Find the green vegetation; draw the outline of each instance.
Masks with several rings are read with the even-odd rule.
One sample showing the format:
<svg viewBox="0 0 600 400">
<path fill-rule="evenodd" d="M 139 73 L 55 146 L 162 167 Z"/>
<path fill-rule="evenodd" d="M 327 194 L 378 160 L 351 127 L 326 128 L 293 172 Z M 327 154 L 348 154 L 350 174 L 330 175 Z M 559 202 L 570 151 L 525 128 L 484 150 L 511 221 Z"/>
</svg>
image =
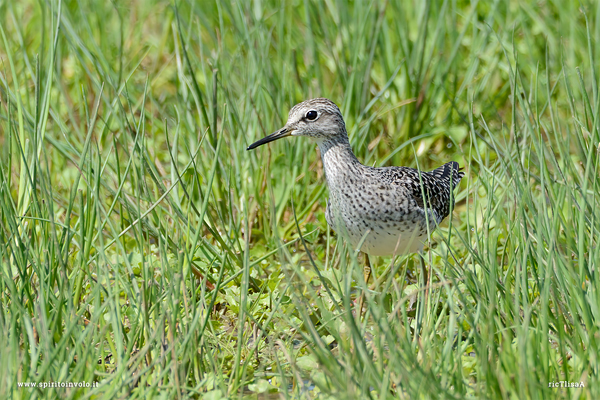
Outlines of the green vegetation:
<svg viewBox="0 0 600 400">
<path fill-rule="evenodd" d="M 288 399 L 429 398 L 503 398 L 507 399 L 600 398 L 600 131 L 597 57 L 600 52 L 600 3 L 585 1 L 382 1 L 346 3 L 342 1 L 197 1 L 3 0 L 0 9 L 0 398 L 284 398 Z M 325 96 L 340 104 L 357 157 L 370 165 L 402 165 L 430 169 L 453 159 L 466 168 L 452 217 L 435 232 L 424 254 L 429 280 L 425 283 L 418 256 L 373 259 L 376 281 L 365 291 L 360 258 L 328 229 L 323 215 L 327 194 L 319 156 L 309 139 L 286 139 L 247 153 L 246 145 L 284 125 L 289 108 L 305 98 Z M 90 388 L 22 388 L 19 382 L 93 382 Z M 366 291 L 365 320 L 356 318 L 354 300 Z M 552 388 L 558 381 L 583 382 L 584 388 Z"/>
</svg>

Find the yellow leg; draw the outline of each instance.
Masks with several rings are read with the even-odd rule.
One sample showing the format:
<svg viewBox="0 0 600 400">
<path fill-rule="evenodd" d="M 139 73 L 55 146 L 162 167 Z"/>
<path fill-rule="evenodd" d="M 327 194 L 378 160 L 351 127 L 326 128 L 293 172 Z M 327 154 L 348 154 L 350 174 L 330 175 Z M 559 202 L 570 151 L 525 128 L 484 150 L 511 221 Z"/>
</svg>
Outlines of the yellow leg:
<svg viewBox="0 0 600 400">
<path fill-rule="evenodd" d="M 426 268 L 424 256 L 423 254 L 419 254 L 421 264 L 421 268 L 422 272 L 425 291 L 425 302 L 427 299 L 427 297 L 429 289 L 429 276 L 427 268 Z"/>
<path fill-rule="evenodd" d="M 372 274 L 372 271 L 370 261 L 368 255 L 365 253 L 364 252 L 365 262 L 364 269 L 363 269 L 365 284 L 366 282 L 367 286 L 368 288 L 368 283 L 370 278 Z"/>
<path fill-rule="evenodd" d="M 369 259 L 368 255 L 365 253 L 363 253 L 365 261 L 365 264 L 363 270 L 363 274 L 365 283 L 365 287 L 368 288 L 368 283 L 372 273 L 371 265 Z M 362 311 L 364 302 L 364 298 L 365 296 L 364 291 L 363 291 L 360 296 L 358 304 L 358 314 L 361 318 L 362 320 Z"/>
<path fill-rule="evenodd" d="M 429 286 L 429 275 L 425 263 L 424 255 L 420 253 L 419 254 L 420 261 L 422 280 L 423 278 L 422 287 L 424 290 L 422 296 L 417 304 L 416 327 L 415 333 L 420 335 L 420 332 L 424 317 L 427 306 Z"/>
</svg>

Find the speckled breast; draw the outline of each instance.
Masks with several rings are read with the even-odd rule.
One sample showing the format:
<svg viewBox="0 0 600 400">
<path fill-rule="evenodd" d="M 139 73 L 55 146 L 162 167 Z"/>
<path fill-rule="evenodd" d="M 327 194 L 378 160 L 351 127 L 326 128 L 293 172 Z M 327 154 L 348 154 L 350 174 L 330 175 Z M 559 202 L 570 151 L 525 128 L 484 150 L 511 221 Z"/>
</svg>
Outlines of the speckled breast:
<svg viewBox="0 0 600 400">
<path fill-rule="evenodd" d="M 327 205 L 326 214 L 326 219 L 331 228 L 341 236 L 347 239 L 354 249 L 358 249 L 360 244 L 360 250 L 370 255 L 377 256 L 384 256 L 399 255 L 421 251 L 427 235 L 426 223 L 422 212 L 405 210 L 405 212 L 381 210 L 377 212 L 361 207 L 350 206 L 347 204 L 333 203 L 331 198 Z"/>
</svg>

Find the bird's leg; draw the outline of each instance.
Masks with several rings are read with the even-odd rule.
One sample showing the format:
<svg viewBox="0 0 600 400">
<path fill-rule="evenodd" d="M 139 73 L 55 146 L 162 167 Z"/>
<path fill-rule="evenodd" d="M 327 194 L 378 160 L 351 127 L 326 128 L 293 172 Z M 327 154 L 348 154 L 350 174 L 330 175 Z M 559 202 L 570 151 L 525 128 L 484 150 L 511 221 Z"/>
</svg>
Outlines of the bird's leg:
<svg viewBox="0 0 600 400">
<path fill-rule="evenodd" d="M 368 288 L 368 283 L 370 278 L 372 274 L 371 264 L 370 263 L 369 256 L 365 253 L 363 253 L 364 255 L 365 264 L 363 269 L 364 279 L 367 286 Z"/>
<path fill-rule="evenodd" d="M 363 275 L 365 283 L 365 290 L 369 289 L 368 288 L 368 284 L 372 271 L 370 261 L 368 255 L 365 253 L 363 253 L 365 262 L 365 264 L 363 268 Z M 365 295 L 364 291 L 363 291 L 360 296 L 358 304 L 358 313 L 362 318 L 362 312 L 364 301 Z"/>
<path fill-rule="evenodd" d="M 423 289 L 423 296 L 421 297 L 422 301 L 417 302 L 417 311 L 416 315 L 417 321 L 416 327 L 415 334 L 419 334 L 424 316 L 427 302 L 429 286 L 428 283 L 428 272 L 425 264 L 425 260 L 423 254 L 419 252 L 420 263 L 421 269 L 421 275 L 423 279 L 422 287 Z"/>
<path fill-rule="evenodd" d="M 420 258 L 421 270 L 423 277 L 424 283 L 425 301 L 427 300 L 427 296 L 429 288 L 429 278 L 428 271 L 425 264 L 425 260 L 423 254 L 419 253 Z"/>
</svg>

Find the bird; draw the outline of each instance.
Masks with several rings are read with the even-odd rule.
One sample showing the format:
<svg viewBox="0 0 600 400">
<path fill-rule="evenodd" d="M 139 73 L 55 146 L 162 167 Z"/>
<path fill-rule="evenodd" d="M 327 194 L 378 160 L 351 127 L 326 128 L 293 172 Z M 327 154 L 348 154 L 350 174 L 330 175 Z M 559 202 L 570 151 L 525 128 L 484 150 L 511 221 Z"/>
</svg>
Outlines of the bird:
<svg viewBox="0 0 600 400">
<path fill-rule="evenodd" d="M 390 256 L 421 252 L 428 236 L 450 213 L 454 205 L 453 192 L 464 175 L 457 162 L 451 161 L 429 172 L 407 167 L 373 167 L 361 164 L 352 150 L 342 114 L 338 106 L 328 98 L 313 98 L 297 104 L 290 109 L 287 121 L 284 127 L 248 146 L 248 151 L 270 142 L 289 136 L 305 136 L 311 138 L 319 148 L 329 194 L 325 214 L 328 225 L 335 231 L 348 239 L 353 248 L 372 256 Z M 371 274 L 370 264 L 366 256 L 365 279 L 367 283 Z"/>
</svg>

